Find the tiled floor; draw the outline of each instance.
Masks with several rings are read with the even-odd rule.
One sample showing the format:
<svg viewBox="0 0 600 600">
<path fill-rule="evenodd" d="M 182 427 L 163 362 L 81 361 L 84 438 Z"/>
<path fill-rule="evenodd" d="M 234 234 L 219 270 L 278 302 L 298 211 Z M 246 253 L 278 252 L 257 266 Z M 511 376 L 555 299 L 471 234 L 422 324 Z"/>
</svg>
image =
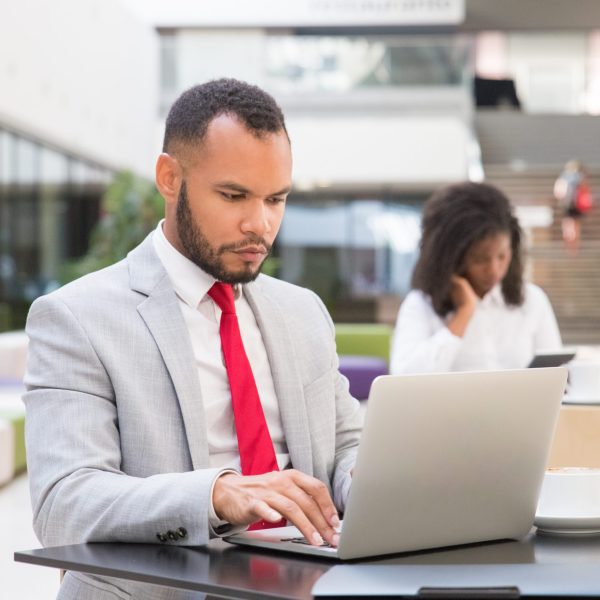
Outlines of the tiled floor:
<svg viewBox="0 0 600 600">
<path fill-rule="evenodd" d="M 26 550 L 41 547 L 36 538 L 31 525 L 31 512 L 27 476 L 21 475 L 11 483 L 0 488 L 0 582 L 1 588 L 0 597 L 4 600 L 51 600 L 55 598 L 59 587 L 59 570 L 13 562 L 13 552 L 20 550 Z"/>
</svg>

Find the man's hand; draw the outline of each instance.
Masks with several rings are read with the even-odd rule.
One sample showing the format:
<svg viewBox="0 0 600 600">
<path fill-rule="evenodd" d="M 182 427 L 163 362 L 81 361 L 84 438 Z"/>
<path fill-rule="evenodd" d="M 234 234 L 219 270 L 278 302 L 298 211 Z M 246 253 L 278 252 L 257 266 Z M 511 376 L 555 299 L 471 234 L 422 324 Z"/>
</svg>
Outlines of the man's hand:
<svg viewBox="0 0 600 600">
<path fill-rule="evenodd" d="M 333 546 L 338 546 L 339 536 L 335 529 L 340 523 L 336 509 L 326 487 L 321 481 L 296 470 L 291 469 L 252 476 L 244 476 L 228 473 L 218 478 L 213 488 L 213 506 L 218 517 L 234 525 L 247 525 L 263 519 L 274 523 L 284 517 L 296 526 L 311 544 L 320 545 L 324 539 Z"/>
</svg>

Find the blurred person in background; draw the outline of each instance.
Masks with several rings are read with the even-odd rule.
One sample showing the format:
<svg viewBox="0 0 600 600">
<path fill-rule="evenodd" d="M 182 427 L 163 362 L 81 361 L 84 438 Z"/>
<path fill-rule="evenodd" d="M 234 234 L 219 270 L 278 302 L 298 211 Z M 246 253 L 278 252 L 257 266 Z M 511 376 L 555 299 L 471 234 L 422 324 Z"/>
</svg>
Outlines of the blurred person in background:
<svg viewBox="0 0 600 600">
<path fill-rule="evenodd" d="M 592 209 L 592 196 L 585 169 L 578 160 L 569 160 L 556 180 L 554 186 L 554 196 L 564 211 L 561 225 L 563 239 L 568 250 L 576 254 L 579 250 L 581 235 L 581 221 L 584 215 Z"/>
<path fill-rule="evenodd" d="M 412 276 L 412 289 L 401 305 L 392 344 L 390 371 L 394 374 L 475 370 L 490 370 L 526 367 L 539 350 L 559 350 L 562 345 L 556 319 L 546 294 L 538 287 L 523 280 L 522 232 L 506 196 L 495 187 L 486 184 L 463 182 L 436 191 L 424 205 L 419 258 Z"/>
</svg>

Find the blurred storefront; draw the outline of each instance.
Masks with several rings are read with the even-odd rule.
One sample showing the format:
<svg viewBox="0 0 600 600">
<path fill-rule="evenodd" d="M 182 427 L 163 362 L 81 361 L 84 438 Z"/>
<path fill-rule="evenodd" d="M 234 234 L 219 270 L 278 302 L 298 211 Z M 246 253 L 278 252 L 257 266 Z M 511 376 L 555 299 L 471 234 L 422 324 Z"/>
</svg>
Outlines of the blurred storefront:
<svg viewBox="0 0 600 600">
<path fill-rule="evenodd" d="M 0 330 L 21 327 L 28 306 L 33 299 L 58 287 L 63 263 L 82 255 L 87 249 L 90 233 L 98 218 L 100 197 L 112 175 L 111 171 L 98 165 L 64 153 L 41 142 L 0 127 Z"/>
<path fill-rule="evenodd" d="M 154 29 L 134 15 L 121 0 L 57 0 L 51 3 L 24 0 L 3 7 L 0 23 L 0 216 L 0 330 L 21 328 L 31 300 L 59 286 L 65 263 L 87 252 L 91 230 L 100 217 L 100 199 L 117 170 L 127 169 L 149 177 L 156 150 L 154 128 L 158 89 L 158 37 Z"/>
</svg>

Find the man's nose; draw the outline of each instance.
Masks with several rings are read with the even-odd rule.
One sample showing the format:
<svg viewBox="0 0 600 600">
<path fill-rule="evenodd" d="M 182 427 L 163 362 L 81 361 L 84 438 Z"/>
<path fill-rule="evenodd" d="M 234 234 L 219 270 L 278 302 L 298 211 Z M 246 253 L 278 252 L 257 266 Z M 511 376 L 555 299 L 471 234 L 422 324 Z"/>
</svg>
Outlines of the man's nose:
<svg viewBox="0 0 600 600">
<path fill-rule="evenodd" d="M 241 228 L 244 233 L 253 233 L 259 236 L 262 236 L 268 233 L 271 229 L 268 209 L 262 201 L 258 202 L 254 202 L 250 204 L 244 214 Z"/>
</svg>

